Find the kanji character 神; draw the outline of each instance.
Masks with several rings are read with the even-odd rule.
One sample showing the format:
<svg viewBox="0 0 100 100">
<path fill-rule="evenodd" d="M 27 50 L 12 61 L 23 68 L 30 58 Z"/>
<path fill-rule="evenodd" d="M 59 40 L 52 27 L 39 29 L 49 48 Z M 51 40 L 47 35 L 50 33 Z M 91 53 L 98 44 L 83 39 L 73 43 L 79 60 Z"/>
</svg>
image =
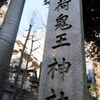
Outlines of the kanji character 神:
<svg viewBox="0 0 100 100">
<path fill-rule="evenodd" d="M 66 59 L 65 58 L 62 58 L 63 62 L 62 64 L 60 64 L 58 63 L 56 58 L 54 58 L 54 63 L 51 64 L 47 66 L 52 69 L 49 70 L 48 74 L 50 74 L 51 71 L 51 78 L 54 79 L 54 70 L 56 70 L 56 71 L 59 70 L 59 74 L 62 74 L 62 81 L 64 81 L 64 73 L 67 73 L 71 65 L 71 63 L 70 62 L 65 62 Z M 56 66 L 58 67 L 56 68 Z M 58 66 L 57 65 L 58 65 Z M 66 66 L 67 65 L 67 66 Z"/>
</svg>

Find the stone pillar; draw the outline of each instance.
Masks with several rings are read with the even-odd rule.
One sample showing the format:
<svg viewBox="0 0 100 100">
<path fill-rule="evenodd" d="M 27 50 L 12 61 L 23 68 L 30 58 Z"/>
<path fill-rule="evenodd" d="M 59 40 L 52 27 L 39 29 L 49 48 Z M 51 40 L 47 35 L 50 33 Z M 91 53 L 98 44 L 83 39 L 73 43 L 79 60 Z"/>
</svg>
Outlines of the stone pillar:
<svg viewBox="0 0 100 100">
<path fill-rule="evenodd" d="M 80 0 L 50 0 L 50 6 L 49 13 L 46 36 L 44 51 L 43 61 L 42 66 L 40 79 L 39 88 L 38 100 L 88 100 L 87 97 L 87 87 L 85 63 L 84 45 L 83 32 L 82 12 L 82 1 Z"/>
<path fill-rule="evenodd" d="M 9 62 L 10 62 L 13 50 L 13 47 L 16 39 L 17 33 L 18 30 L 21 17 L 24 5 L 24 4 L 26 0 L 11 0 L 10 4 L 9 5 L 8 9 L 3 22 L 2 27 L 0 31 L 0 100 L 1 100 L 3 95 L 5 84 L 8 71 L 9 67 Z"/>
</svg>

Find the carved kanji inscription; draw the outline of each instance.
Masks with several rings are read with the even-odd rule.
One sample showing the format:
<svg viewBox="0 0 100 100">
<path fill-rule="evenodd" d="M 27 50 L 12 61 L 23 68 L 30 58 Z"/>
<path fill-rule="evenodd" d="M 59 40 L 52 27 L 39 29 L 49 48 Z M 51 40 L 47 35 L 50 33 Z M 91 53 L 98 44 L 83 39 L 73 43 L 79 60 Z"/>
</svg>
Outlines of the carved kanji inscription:
<svg viewBox="0 0 100 100">
<path fill-rule="evenodd" d="M 64 61 L 67 60 L 63 57 L 62 59 L 63 63 L 56 62 L 58 61 L 56 60 L 58 59 L 54 58 L 54 62 L 51 64 L 47 66 L 51 69 L 48 71 L 48 74 L 52 73 L 51 74 L 51 78 L 54 79 L 54 72 L 58 70 L 60 75 L 62 75 L 62 81 L 64 81 L 64 74 L 67 73 L 71 65 L 71 63 L 69 62 Z"/>
<path fill-rule="evenodd" d="M 55 9 L 55 10 L 59 11 L 59 8 L 67 10 L 69 9 L 69 2 L 71 2 L 71 0 L 59 0 L 58 5 Z"/>
<path fill-rule="evenodd" d="M 55 25 L 56 29 L 55 29 L 56 31 L 59 27 L 62 31 L 63 30 L 69 29 L 73 26 L 71 25 L 66 23 L 67 19 L 68 19 L 68 15 L 66 15 L 60 14 L 56 20 L 56 23 L 58 24 Z"/>
<path fill-rule="evenodd" d="M 57 43 L 59 43 L 51 48 L 55 49 L 62 46 L 70 46 L 70 43 L 64 42 L 67 40 L 65 36 L 66 36 L 66 33 L 64 33 L 55 37 L 60 39 L 55 42 Z"/>
</svg>

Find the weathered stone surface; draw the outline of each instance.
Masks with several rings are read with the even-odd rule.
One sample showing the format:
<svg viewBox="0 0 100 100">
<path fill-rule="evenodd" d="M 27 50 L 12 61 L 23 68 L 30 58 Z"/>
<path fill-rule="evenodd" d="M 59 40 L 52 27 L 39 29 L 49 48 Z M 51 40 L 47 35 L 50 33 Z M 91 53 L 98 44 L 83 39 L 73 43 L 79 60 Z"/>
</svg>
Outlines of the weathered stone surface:
<svg viewBox="0 0 100 100">
<path fill-rule="evenodd" d="M 83 34 L 82 21 L 82 17 L 81 0 L 50 0 L 50 5 L 48 22 L 46 36 L 45 44 L 43 61 L 42 65 L 40 81 L 39 87 L 39 91 L 38 100 L 88 100 L 87 97 L 87 92 L 85 66 L 84 51 Z M 61 7 L 62 5 L 62 9 Z"/>
</svg>

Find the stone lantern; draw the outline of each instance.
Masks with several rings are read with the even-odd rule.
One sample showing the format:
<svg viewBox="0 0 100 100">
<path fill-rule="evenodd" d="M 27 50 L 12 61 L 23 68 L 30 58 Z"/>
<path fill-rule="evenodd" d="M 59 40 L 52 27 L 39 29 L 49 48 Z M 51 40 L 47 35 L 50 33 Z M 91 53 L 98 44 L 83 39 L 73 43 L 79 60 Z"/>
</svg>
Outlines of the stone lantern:
<svg viewBox="0 0 100 100">
<path fill-rule="evenodd" d="M 37 100 L 38 92 L 38 88 L 39 80 L 37 78 L 37 74 L 36 67 L 33 72 L 32 78 L 30 80 L 31 84 L 32 83 L 30 87 L 31 87 L 29 92 L 28 93 L 27 100 L 29 99 L 30 100 Z"/>
</svg>

